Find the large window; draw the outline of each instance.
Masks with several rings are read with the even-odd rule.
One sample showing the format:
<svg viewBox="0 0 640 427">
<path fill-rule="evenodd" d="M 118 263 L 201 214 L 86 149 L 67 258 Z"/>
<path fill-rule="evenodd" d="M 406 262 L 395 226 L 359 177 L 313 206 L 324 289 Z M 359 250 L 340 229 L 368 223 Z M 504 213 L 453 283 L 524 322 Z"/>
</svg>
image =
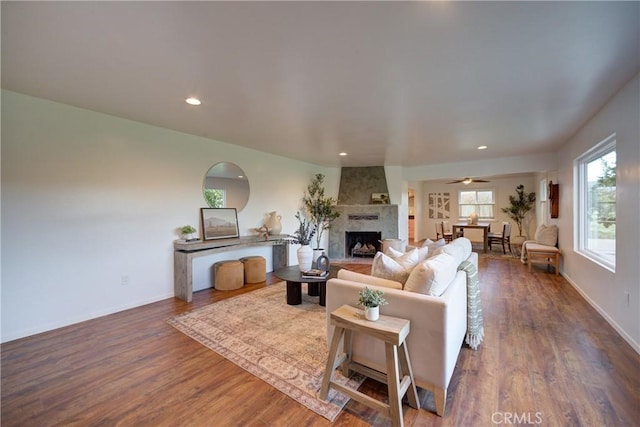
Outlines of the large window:
<svg viewBox="0 0 640 427">
<path fill-rule="evenodd" d="M 459 193 L 459 218 L 468 218 L 473 212 L 477 213 L 479 219 L 494 219 L 494 209 L 495 199 L 493 190 L 461 190 Z"/>
<path fill-rule="evenodd" d="M 616 256 L 616 142 L 614 134 L 577 159 L 575 165 L 577 210 L 575 219 L 576 235 L 575 245 L 578 252 L 611 270 L 615 272 Z"/>
</svg>

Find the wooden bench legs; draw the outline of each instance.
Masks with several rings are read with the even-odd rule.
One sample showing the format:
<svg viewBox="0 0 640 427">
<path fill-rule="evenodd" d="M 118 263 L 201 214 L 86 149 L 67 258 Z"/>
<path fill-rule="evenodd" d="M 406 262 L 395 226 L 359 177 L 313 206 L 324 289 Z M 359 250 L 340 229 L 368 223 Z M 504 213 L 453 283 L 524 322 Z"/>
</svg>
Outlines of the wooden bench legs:
<svg viewBox="0 0 640 427">
<path fill-rule="evenodd" d="M 548 252 L 535 250 L 528 250 L 527 252 L 529 273 L 531 271 L 533 263 L 541 263 L 554 266 L 555 270 L 555 275 L 559 275 L 560 252 L 556 251 L 552 252 Z"/>
</svg>

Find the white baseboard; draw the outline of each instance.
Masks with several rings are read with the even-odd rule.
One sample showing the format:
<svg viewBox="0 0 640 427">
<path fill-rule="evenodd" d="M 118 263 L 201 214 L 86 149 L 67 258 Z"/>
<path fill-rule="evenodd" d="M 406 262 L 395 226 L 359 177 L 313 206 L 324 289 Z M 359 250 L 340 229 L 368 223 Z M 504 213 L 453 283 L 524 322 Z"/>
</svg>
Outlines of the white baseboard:
<svg viewBox="0 0 640 427">
<path fill-rule="evenodd" d="M 123 311 L 174 297 L 173 292 L 171 293 L 137 301 L 128 304 L 99 311 L 50 323 L 33 328 L 20 331 L 1 337 L 1 342 L 4 343 L 60 328 L 101 317 Z"/>
<path fill-rule="evenodd" d="M 578 293 L 607 321 L 636 352 L 636 353 L 640 354 L 640 344 L 634 341 L 631 336 L 630 336 L 597 304 L 573 281 L 563 272 L 561 274 Z"/>
</svg>

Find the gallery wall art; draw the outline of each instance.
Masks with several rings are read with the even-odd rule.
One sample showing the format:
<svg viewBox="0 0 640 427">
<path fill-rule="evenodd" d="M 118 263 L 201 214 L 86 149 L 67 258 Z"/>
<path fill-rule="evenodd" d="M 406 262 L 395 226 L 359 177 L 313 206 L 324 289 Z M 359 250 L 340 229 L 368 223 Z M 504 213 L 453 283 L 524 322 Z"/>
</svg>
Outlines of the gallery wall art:
<svg viewBox="0 0 640 427">
<path fill-rule="evenodd" d="M 446 192 L 447 193 L 428 193 L 428 204 L 429 202 L 428 210 L 430 219 L 446 219 L 450 218 L 450 193 Z"/>
</svg>

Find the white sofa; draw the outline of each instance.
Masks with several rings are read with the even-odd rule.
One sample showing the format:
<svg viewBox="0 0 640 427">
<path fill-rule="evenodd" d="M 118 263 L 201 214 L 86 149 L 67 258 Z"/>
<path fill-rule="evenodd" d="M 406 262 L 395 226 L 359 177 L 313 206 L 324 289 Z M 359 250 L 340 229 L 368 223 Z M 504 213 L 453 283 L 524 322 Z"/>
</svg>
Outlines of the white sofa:
<svg viewBox="0 0 640 427">
<path fill-rule="evenodd" d="M 329 344 L 333 333 L 333 328 L 330 324 L 330 313 L 345 304 L 357 307 L 358 292 L 366 286 L 375 289 L 381 289 L 388 304 L 380 306 L 380 314 L 409 319 L 411 331 L 406 341 L 417 386 L 433 392 L 436 406 L 436 413 L 440 416 L 444 415 L 447 391 L 465 336 L 467 327 L 467 277 L 465 271 L 458 271 L 456 266 L 456 272 L 447 277 L 454 277 L 440 296 L 434 296 L 402 289 L 404 284 L 344 270 L 339 271 L 337 278 L 328 280 L 326 291 L 327 339 Z M 354 361 L 385 373 L 385 350 L 382 341 L 371 337 L 354 334 L 353 341 L 352 357 Z M 478 268 L 478 254 L 471 251 L 471 244 L 466 238 L 460 238 L 445 246 L 440 251 L 447 251 L 449 245 L 456 245 L 457 258 L 456 265 L 465 260 L 472 262 Z"/>
</svg>

